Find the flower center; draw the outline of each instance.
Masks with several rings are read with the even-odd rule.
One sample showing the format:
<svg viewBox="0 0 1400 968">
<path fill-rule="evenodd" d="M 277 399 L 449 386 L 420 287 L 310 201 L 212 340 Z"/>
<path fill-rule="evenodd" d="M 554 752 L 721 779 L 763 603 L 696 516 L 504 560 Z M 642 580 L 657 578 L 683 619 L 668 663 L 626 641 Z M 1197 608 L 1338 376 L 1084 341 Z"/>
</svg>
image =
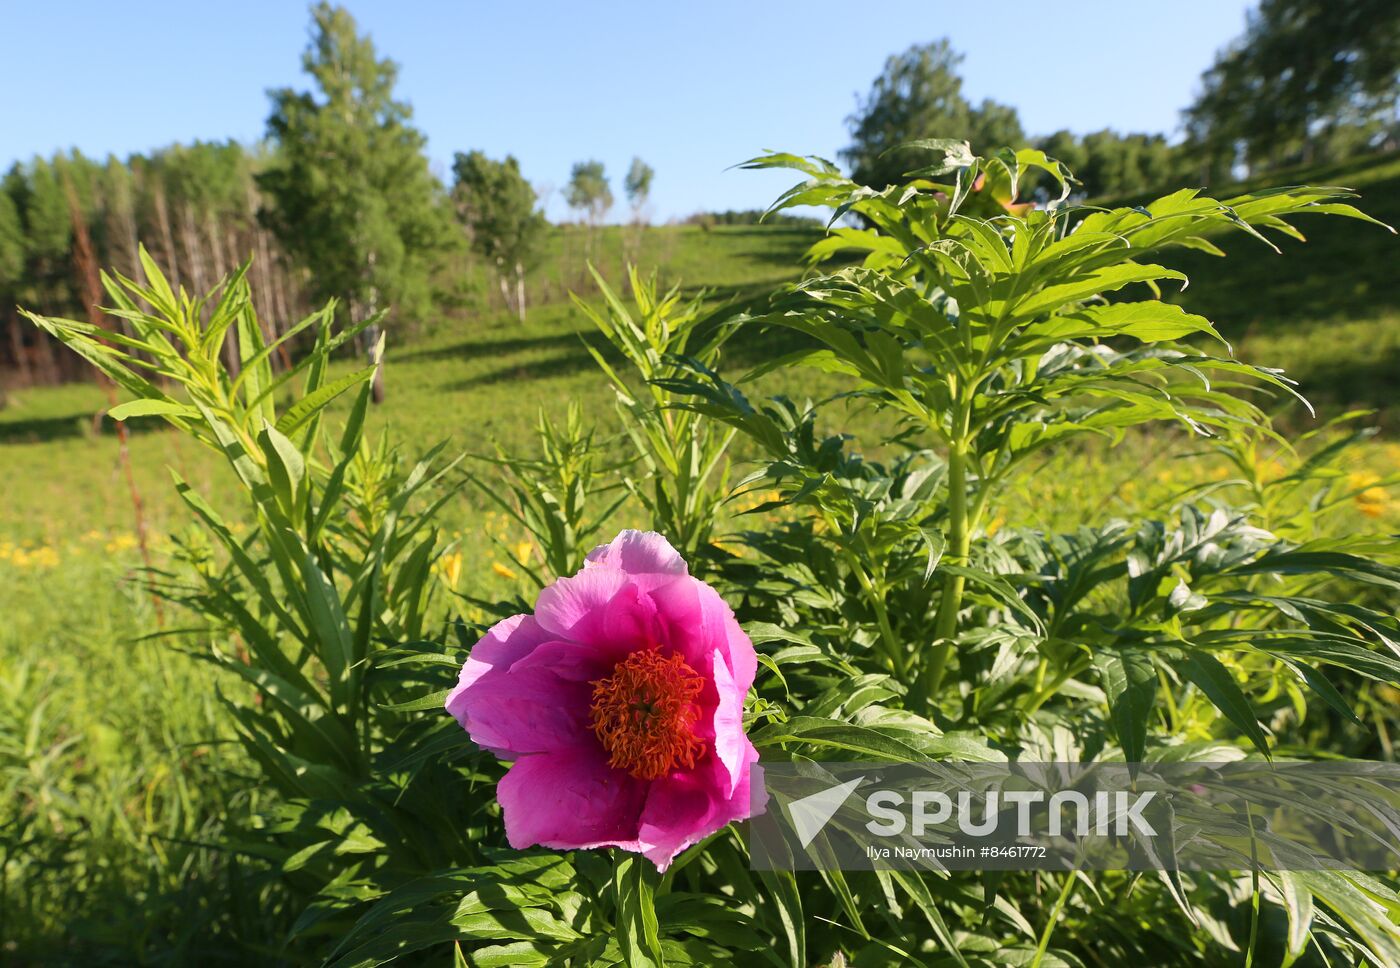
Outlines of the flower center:
<svg viewBox="0 0 1400 968">
<path fill-rule="evenodd" d="M 666 658 L 652 648 L 634 652 L 616 666 L 610 676 L 594 681 L 590 724 L 605 750 L 610 754 L 610 766 L 625 770 L 638 779 L 655 780 L 680 767 L 691 768 L 705 746 L 695 735 L 693 727 L 700 714 L 696 702 L 703 688 L 703 680 L 677 653 Z"/>
</svg>

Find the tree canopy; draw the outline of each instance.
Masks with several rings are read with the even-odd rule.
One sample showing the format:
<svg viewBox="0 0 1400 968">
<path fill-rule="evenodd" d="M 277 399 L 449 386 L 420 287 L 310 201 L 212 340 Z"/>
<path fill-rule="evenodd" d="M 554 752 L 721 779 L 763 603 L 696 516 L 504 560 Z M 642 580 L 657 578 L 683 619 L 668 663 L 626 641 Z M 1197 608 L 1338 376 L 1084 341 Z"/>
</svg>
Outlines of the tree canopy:
<svg viewBox="0 0 1400 968">
<path fill-rule="evenodd" d="M 962 93 L 962 79 L 956 71 L 963 58 L 945 38 L 928 44 L 916 45 L 887 60 L 883 71 L 847 121 L 853 142 L 840 153 L 851 169 L 855 182 L 880 189 L 896 181 L 918 164 L 919 154 L 891 148 L 916 139 L 945 138 L 969 141 L 975 151 L 1020 143 L 1025 137 L 1015 108 L 987 99 L 974 107 Z"/>
<path fill-rule="evenodd" d="M 313 8 L 313 37 L 303 57 L 303 66 L 314 82 L 316 91 L 274 90 L 267 132 L 277 148 L 274 163 L 258 181 L 273 203 L 267 213 L 270 225 L 296 259 L 307 268 L 321 296 L 340 297 L 355 315 L 390 305 L 410 317 L 422 307 L 428 293 L 428 273 L 450 236 L 441 185 L 429 171 L 423 135 L 410 124 L 411 108 L 392 96 L 398 68 L 393 61 L 379 58 L 369 37 L 358 33 L 354 19 L 344 9 L 322 2 Z"/>
<path fill-rule="evenodd" d="M 1302 162 L 1333 160 L 1363 148 L 1392 143 L 1397 139 L 1397 96 L 1400 92 L 1400 4 L 1387 0 L 1264 0 L 1249 14 L 1245 34 L 1223 51 L 1202 78 L 1202 92 L 1184 115 L 1192 151 L 1202 159 L 1207 178 L 1227 176 L 1237 163 L 1256 171 Z"/>
<path fill-rule="evenodd" d="M 516 312 L 524 318 L 523 275 L 538 257 L 540 242 L 547 224 L 544 215 L 536 209 L 537 193 L 521 173 L 518 161 L 513 155 L 501 161 L 492 160 L 480 151 L 456 154 L 453 165 L 454 184 L 451 191 L 458 218 L 466 233 L 472 249 L 495 267 L 505 293 L 505 275 L 514 274 L 517 283 Z"/>
<path fill-rule="evenodd" d="M 649 198 L 655 170 L 639 157 L 634 157 L 624 180 L 624 189 L 633 211 L 634 221 L 641 221 L 643 211 Z"/>
<path fill-rule="evenodd" d="M 571 176 L 565 192 L 565 200 L 570 207 L 583 213 L 591 225 L 602 221 L 614 200 L 603 162 L 596 160 L 575 163 L 572 168 Z"/>
</svg>

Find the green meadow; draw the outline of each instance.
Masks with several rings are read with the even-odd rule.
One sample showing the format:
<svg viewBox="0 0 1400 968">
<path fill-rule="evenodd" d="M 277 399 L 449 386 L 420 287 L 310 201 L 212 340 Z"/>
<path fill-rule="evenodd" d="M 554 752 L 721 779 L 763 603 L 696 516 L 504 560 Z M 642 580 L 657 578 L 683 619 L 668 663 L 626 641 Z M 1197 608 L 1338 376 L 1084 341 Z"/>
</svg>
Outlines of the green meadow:
<svg viewBox="0 0 1400 968">
<path fill-rule="evenodd" d="M 137 500 L 151 565 L 162 569 L 175 542 L 197 541 L 170 482 L 172 469 L 235 519 L 240 492 L 215 454 L 154 422 L 132 421 L 124 458 L 101 386 L 80 383 L 16 392 L 0 415 L 0 456 L 6 499 L 0 503 L 0 797 L 32 804 L 20 821 L 0 831 L 0 913 L 16 946 L 62 941 L 51 953 L 137 949 L 155 940 L 175 951 L 218 921 L 257 917 L 257 912 L 213 904 L 203 895 L 242 878 L 237 863 L 209 847 L 222 823 L 253 809 L 236 781 L 240 756 L 217 704 L 219 690 L 236 689 L 199 660 L 200 635 L 174 605 L 158 606 L 141 590 Z M 597 338 L 567 293 L 596 298 L 584 266 L 589 255 L 613 285 L 623 282 L 624 251 L 636 251 L 642 268 L 719 308 L 747 303 L 804 273 L 803 252 L 822 232 L 813 227 L 679 226 L 604 229 L 591 241 L 582 228 L 553 229 L 543 263 L 530 275 L 531 307 L 523 324 L 464 275 L 459 307 L 389 336 L 386 401 L 370 418 L 409 458 L 442 440 L 467 455 L 533 454 L 539 413 L 558 421 L 575 401 L 608 449 L 622 455 L 612 393 L 584 344 Z M 1316 419 L 1294 404 L 1280 419 L 1299 433 L 1354 408 L 1378 411 L 1358 421 L 1382 432 L 1358 443 L 1345 466 L 1356 496 L 1328 521 L 1340 531 L 1382 534 L 1400 525 L 1400 512 L 1383 480 L 1399 470 L 1400 291 L 1395 286 L 1396 250 L 1376 227 L 1338 219 L 1317 227 L 1305 252 L 1289 242 L 1281 255 L 1244 236 L 1233 237 L 1227 262 L 1187 253 L 1178 258 L 1193 284 L 1173 298 L 1216 319 L 1241 358 L 1283 368 L 1319 406 Z M 1076 444 L 1018 483 L 1006 523 L 1059 529 L 1162 509 L 1203 481 L 1224 479 L 1233 471 L 1177 429 L 1165 428 L 1113 442 Z M 473 487 L 444 511 L 460 557 L 442 580 L 470 597 L 527 593 L 517 567 L 533 554 L 523 533 Z M 1392 157 L 1343 170 L 1298 173 L 1298 179 L 1333 181 L 1360 189 L 1366 212 L 1400 224 L 1400 160 Z M 751 388 L 754 394 L 825 397 L 840 387 L 834 378 L 788 370 Z M 728 349 L 723 369 L 732 377 L 782 349 L 781 336 L 742 334 Z M 846 424 L 824 429 L 878 437 L 876 418 L 859 409 L 836 407 Z M 493 468 L 469 455 L 461 467 L 490 485 Z M 739 448 L 732 477 L 742 476 L 748 454 Z"/>
</svg>

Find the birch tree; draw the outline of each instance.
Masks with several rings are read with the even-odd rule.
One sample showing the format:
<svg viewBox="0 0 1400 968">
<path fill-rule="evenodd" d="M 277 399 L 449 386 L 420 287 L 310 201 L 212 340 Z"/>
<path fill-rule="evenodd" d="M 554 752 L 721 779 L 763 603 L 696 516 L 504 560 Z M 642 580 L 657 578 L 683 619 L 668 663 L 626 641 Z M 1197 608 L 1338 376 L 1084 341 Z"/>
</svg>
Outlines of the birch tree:
<svg viewBox="0 0 1400 968">
<path fill-rule="evenodd" d="M 303 68 L 314 82 L 315 91 L 274 90 L 267 132 L 279 150 L 259 182 L 271 202 L 265 218 L 293 258 L 310 271 L 311 284 L 320 297 L 337 297 L 352 317 L 362 318 L 393 306 L 397 323 L 413 319 L 428 303 L 430 271 L 451 237 L 443 189 L 430 172 L 424 150 L 426 139 L 411 123 L 411 107 L 393 96 L 398 67 L 392 60 L 378 58 L 370 37 L 360 34 L 349 12 L 323 1 L 312 9 L 312 40 L 303 56 Z M 378 325 L 365 332 L 370 350 L 378 344 Z M 376 382 L 375 398 L 383 399 L 382 376 Z"/>
</svg>

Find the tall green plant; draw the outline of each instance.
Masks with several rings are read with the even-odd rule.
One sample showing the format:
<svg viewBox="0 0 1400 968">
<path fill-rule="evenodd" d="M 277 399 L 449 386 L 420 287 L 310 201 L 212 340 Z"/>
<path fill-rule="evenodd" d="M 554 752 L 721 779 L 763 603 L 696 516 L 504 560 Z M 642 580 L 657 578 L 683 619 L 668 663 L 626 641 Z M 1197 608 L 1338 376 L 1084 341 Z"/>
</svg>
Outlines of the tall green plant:
<svg viewBox="0 0 1400 968">
<path fill-rule="evenodd" d="M 317 296 L 339 299 L 355 319 L 389 307 L 411 318 L 426 306 L 431 266 L 450 238 L 449 218 L 442 187 L 429 171 L 422 134 L 410 124 L 411 107 L 392 98 L 398 65 L 378 57 L 369 37 L 361 34 L 348 11 L 323 1 L 312 8 L 314 34 L 301 62 L 316 83 L 317 93 L 274 90 L 267 132 L 279 149 L 257 182 L 272 202 L 264 216 L 289 252 L 310 272 Z"/>
<path fill-rule="evenodd" d="M 663 382 L 674 375 L 683 358 L 702 366 L 716 366 L 722 345 L 733 331 L 733 325 L 715 325 L 701 310 L 701 296 L 683 303 L 677 287 L 661 293 L 654 278 L 644 278 L 631 266 L 628 277 L 635 304 L 635 315 L 595 270 L 593 275 L 606 304 L 602 310 L 575 296 L 575 305 L 589 318 L 628 366 L 621 371 L 593 344 L 587 348 L 612 385 L 623 424 L 646 476 L 626 482 L 654 523 L 688 559 L 706 551 L 724 502 L 727 471 L 725 452 L 735 432 L 713 425 L 696 413 L 677 408 L 675 395 Z"/>
<path fill-rule="evenodd" d="M 917 142 L 933 162 L 905 183 L 879 192 L 854 184 L 825 162 L 778 154 L 754 160 L 747 166 L 796 168 L 809 177 L 772 206 L 822 205 L 866 219 L 871 228 L 837 228 L 810 253 L 817 262 L 842 252 L 863 255 L 861 265 L 811 277 L 778 300 L 764 322 L 798 331 L 808 343 L 781 362 L 835 372 L 851 379 L 856 393 L 896 416 L 910 433 L 941 448 L 946 460 L 946 509 L 930 498 L 924 509 L 947 538 L 933 642 L 918 649 L 916 695 L 931 702 L 942 687 L 962 615 L 972 544 L 1002 483 L 1034 454 L 1084 433 L 1117 436 L 1127 428 L 1155 421 L 1170 421 L 1196 433 L 1264 421 L 1263 412 L 1240 390 L 1250 384 L 1293 394 L 1292 386 L 1280 373 L 1236 360 L 1209 321 L 1158 298 L 1162 281 L 1186 282 L 1183 273 L 1144 260 L 1170 245 L 1220 251 L 1207 236 L 1224 229 L 1242 230 L 1264 242 L 1263 228 L 1299 235 L 1284 216 L 1313 212 L 1367 218 L 1342 200 L 1351 193 L 1331 188 L 1269 191 L 1221 202 L 1186 189 L 1140 208 L 1103 211 L 1056 204 L 1042 210 L 1017 203 L 1016 190 L 1024 174 L 1045 171 L 1068 193 L 1072 175 L 1038 150 L 1006 151 L 982 160 L 961 142 Z M 779 424 L 712 385 L 702 409 L 729 420 L 770 445 L 786 439 Z M 807 499 L 838 486 L 812 472 L 801 480 Z M 1133 284 L 1146 286 L 1153 298 L 1129 298 Z"/>
<path fill-rule="evenodd" d="M 430 627 L 436 588 L 430 572 L 444 544 L 434 516 L 453 491 L 433 495 L 453 465 L 438 463 L 441 446 L 407 469 L 390 447 L 369 445 L 364 430 L 375 365 L 339 374 L 330 367 L 334 352 L 377 321 L 376 316 L 337 331 L 333 304 L 290 328 L 279 343 L 309 331 L 315 348 L 290 369 L 275 376 L 269 362 L 279 345 L 265 343 L 242 269 L 202 300 L 171 288 L 158 266 L 141 250 L 144 285 L 117 275 L 103 277 L 112 312 L 129 324 L 131 336 L 104 331 L 82 322 L 29 315 L 30 319 L 103 372 L 134 398 L 110 411 L 113 419 L 159 418 L 220 453 L 249 500 L 229 518 L 176 474 L 175 488 L 210 540 L 208 546 L 187 544 L 189 569 L 154 575 L 154 587 L 201 618 L 193 651 L 247 686 L 223 694 L 229 722 L 259 774 L 254 786 L 274 796 L 262 820 L 230 834 L 225 847 L 260 858 L 277 874 L 283 900 L 266 917 L 284 917 L 296 936 L 331 930 L 366 900 L 424 872 L 427 858 L 481 858 L 470 840 L 468 818 L 479 803 L 403 796 L 407 785 L 464 782 L 443 762 L 426 767 L 409 756 L 425 738 L 417 711 L 425 682 L 444 687 L 431 663 L 414 665 L 427 640 L 433 653 L 442 651 L 442 633 Z M 353 400 L 338 434 L 325 427 L 326 409 L 347 393 Z M 235 336 L 241 365 L 233 377 L 219 358 L 226 334 Z M 246 534 L 235 523 L 252 522 Z"/>
<path fill-rule="evenodd" d="M 616 495 L 619 485 L 596 437 L 596 431 L 584 425 L 581 406 L 573 402 L 561 427 L 551 422 L 542 409 L 537 420 L 538 456 L 509 455 L 498 444 L 495 458 L 485 458 L 498 470 L 494 476 L 471 474 L 470 479 L 485 499 L 498 505 L 510 519 L 522 526 L 531 536 L 542 557 L 544 569 L 540 572 L 520 561 L 523 571 L 540 588 L 558 577 L 573 574 L 583 566 L 586 553 L 605 541 L 604 526 L 626 499 L 626 494 Z"/>
<path fill-rule="evenodd" d="M 790 513 L 745 531 L 746 554 L 711 558 L 707 578 L 732 606 L 759 650 L 760 671 L 743 713 L 746 733 L 765 759 L 1142 760 L 1311 754 L 1300 718 L 1332 739 L 1357 737 L 1358 681 L 1400 686 L 1394 542 L 1267 531 L 1268 495 L 1194 494 L 1137 521 L 1088 521 L 1066 534 L 989 522 L 1005 509 L 1006 484 L 1035 458 L 1042 471 L 1063 441 L 1164 421 L 1244 447 L 1273 433 L 1252 393 L 1291 391 L 1282 375 L 1197 343 L 1217 339 L 1208 321 L 1127 288 L 1181 277 L 1143 257 L 1171 243 L 1213 250 L 1216 230 L 1292 231 L 1284 216 L 1312 212 L 1359 216 L 1337 189 L 1293 189 L 1218 202 L 1186 191 L 1138 209 L 1030 208 L 1015 193 L 1028 170 L 1068 184 L 1068 172 L 1036 151 L 976 158 L 964 144 L 933 143 L 934 165 L 883 193 L 853 185 L 825 163 L 774 155 L 755 164 L 797 166 L 809 177 L 778 204 L 828 204 L 866 219 L 867 228 L 838 228 L 812 250 L 814 262 L 853 252 L 862 260 L 776 293 L 771 311 L 704 329 L 691 308 L 636 278 L 637 312 L 611 294 L 591 316 L 634 373 L 598 350 L 647 473 L 632 488 L 650 524 L 702 554 L 718 503 L 720 463 L 733 428 L 765 458 L 744 484 L 777 490 Z M 1323 959 L 1400 963 L 1400 899 L 1392 879 L 1358 872 L 1110 873 L 755 872 L 732 826 L 689 848 L 659 877 L 624 854 L 506 853 L 493 788 L 503 768 L 439 710 L 467 647 L 485 631 L 462 623 L 435 629 L 431 569 L 441 546 L 433 518 L 451 494 L 428 495 L 447 468 L 424 462 L 404 471 L 390 446 L 363 441 L 370 368 L 338 375 L 329 357 L 355 330 L 335 332 L 327 310 L 293 330 L 317 332 L 314 353 L 275 379 L 241 273 L 205 304 L 173 291 L 146 258 L 147 286 L 111 278 L 108 293 L 134 335 L 107 334 L 80 322 L 34 318 L 136 397 L 113 415 L 159 417 L 218 450 L 242 484 L 253 529 L 244 536 L 185 484 L 177 486 L 213 541 L 160 584 L 202 617 L 193 640 L 247 690 L 226 692 L 229 718 L 274 805 L 224 846 L 258 858 L 276 891 L 266 917 L 287 930 L 286 958 L 369 966 L 430 949 L 472 964 L 932 964 L 1221 963 Z M 842 382 L 841 398 L 872 407 L 897 426 L 879 460 L 857 453 L 848 435 L 822 433 L 831 403 L 754 402 L 719 374 L 718 346 L 733 328 L 783 326 L 792 352 L 755 370 L 812 365 Z M 518 506 L 554 570 L 576 567 L 587 538 L 579 527 L 598 459 L 578 419 L 561 431 L 545 425 L 542 461 L 501 455 L 516 473 Z M 330 434 L 322 415 L 342 394 L 354 395 L 343 432 Z M 240 375 L 224 371 L 216 350 L 230 331 L 238 335 Z"/>
<path fill-rule="evenodd" d="M 1273 756 L 1282 738 L 1261 722 L 1255 703 L 1291 680 L 1349 724 L 1355 715 L 1331 677 L 1400 681 L 1391 645 L 1400 630 L 1386 606 L 1400 589 L 1393 542 L 1281 538 L 1221 502 L 1192 501 L 1155 520 L 1088 523 L 1068 535 L 988 525 L 1016 513 L 999 505 L 1007 483 L 1035 458 L 1041 474 L 1063 443 L 1090 434 L 1117 442 L 1128 429 L 1162 421 L 1203 437 L 1272 432 L 1260 404 L 1264 394 L 1297 395 L 1281 372 L 1235 360 L 1209 321 L 1161 299 L 1159 283 L 1186 279 L 1150 258 L 1171 245 L 1214 251 L 1221 231 L 1299 234 L 1286 217 L 1316 213 L 1363 218 L 1340 188 L 1281 189 L 1220 201 L 1184 190 L 1141 207 L 1106 210 L 1065 204 L 1073 176 L 1039 151 L 1003 151 L 982 159 L 961 143 L 934 141 L 910 146 L 928 153 L 930 164 L 883 192 L 856 185 L 823 161 L 771 154 L 749 166 L 796 168 L 807 177 L 773 206 L 820 205 L 861 217 L 867 228 L 836 226 L 809 254 L 816 265 L 838 255 L 860 263 L 818 273 L 774 296 L 771 310 L 739 324 L 788 329 L 797 346 L 746 378 L 791 365 L 819 369 L 844 381 L 846 399 L 870 405 L 897 424 L 895 458 L 877 462 L 852 451 L 850 438 L 818 431 L 824 408 L 779 398 L 756 402 L 703 364 L 662 382 L 688 408 L 738 428 L 764 453 L 763 476 L 799 514 L 791 522 L 745 536 L 756 555 L 724 569 L 753 629 L 785 663 L 797 651 L 835 663 L 845 675 L 786 665 L 759 690 L 774 721 L 754 741 L 773 755 L 868 755 L 895 736 L 908 756 L 981 757 L 1003 750 L 1030 759 L 1154 758 L 1167 748 L 1216 738 Z M 1396 895 L 1384 882 L 1352 871 L 1334 879 L 1285 878 L 1273 888 L 1299 933 L 1341 931 L 1381 963 L 1400 954 Z M 1063 882 L 1061 902 L 1026 917 L 1042 918 L 1033 964 L 1097 938 L 1103 913 Z M 1168 897 L 1200 922 L 1200 906 L 1224 890 L 1225 880 L 1167 880 Z M 857 932 L 875 898 L 829 878 L 827 885 Z M 1017 188 L 1032 175 L 1062 185 L 1061 200 L 1041 209 L 1018 200 Z M 909 914 L 942 890 L 935 879 L 887 884 Z M 939 908 L 992 945 L 1013 943 L 954 902 Z M 1300 889 L 1329 912 L 1325 926 L 1293 903 Z M 1127 958 L 1153 950 L 1150 931 L 1117 948 Z M 1029 906 L 1026 885 L 1005 888 Z"/>
</svg>

